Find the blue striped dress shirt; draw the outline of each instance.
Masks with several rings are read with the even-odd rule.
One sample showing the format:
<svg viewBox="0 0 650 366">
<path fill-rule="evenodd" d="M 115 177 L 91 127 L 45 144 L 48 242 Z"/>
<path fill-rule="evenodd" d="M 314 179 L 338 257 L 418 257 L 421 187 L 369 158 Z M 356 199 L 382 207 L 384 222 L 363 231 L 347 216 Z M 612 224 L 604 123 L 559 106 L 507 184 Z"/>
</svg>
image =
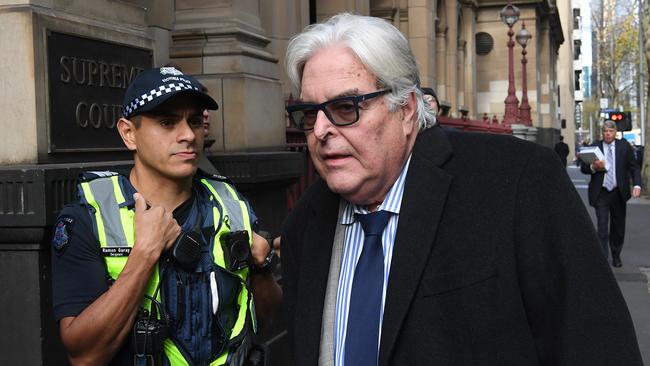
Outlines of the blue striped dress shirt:
<svg viewBox="0 0 650 366">
<path fill-rule="evenodd" d="M 341 267 L 337 294 L 334 325 L 334 358 L 336 366 L 344 366 L 345 342 L 347 327 L 350 296 L 356 265 L 363 248 L 364 233 L 360 223 L 354 219 L 354 213 L 366 214 L 370 212 L 365 207 L 348 203 L 340 219 L 340 224 L 346 225 Z M 377 210 L 384 210 L 394 213 L 389 220 L 382 236 L 382 242 L 384 258 L 384 272 L 383 291 L 380 318 L 380 326 L 379 339 L 381 339 L 381 325 L 383 321 L 383 317 L 386 292 L 392 257 L 395 236 L 399 218 L 400 209 L 404 188 L 404 183 L 411 157 L 409 156 L 398 178 Z"/>
</svg>

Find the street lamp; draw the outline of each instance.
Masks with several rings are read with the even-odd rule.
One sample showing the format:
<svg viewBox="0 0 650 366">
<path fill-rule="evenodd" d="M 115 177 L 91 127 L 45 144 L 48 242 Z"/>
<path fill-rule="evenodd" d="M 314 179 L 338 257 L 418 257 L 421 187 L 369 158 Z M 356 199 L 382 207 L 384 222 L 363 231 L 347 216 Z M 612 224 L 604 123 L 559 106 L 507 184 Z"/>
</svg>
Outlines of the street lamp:
<svg viewBox="0 0 650 366">
<path fill-rule="evenodd" d="M 512 38 L 514 34 L 512 28 L 519 18 L 520 11 L 516 6 L 512 5 L 511 0 L 508 0 L 507 4 L 500 13 L 501 19 L 509 28 L 508 34 L 509 40 L 507 44 L 508 50 L 508 94 L 505 100 L 505 113 L 503 122 L 507 124 L 517 123 L 518 115 L 518 100 L 515 94 L 514 74 L 513 63 L 513 52 L 514 42 Z"/>
<path fill-rule="evenodd" d="M 530 106 L 528 102 L 527 91 L 526 64 L 527 64 L 526 53 L 527 55 L 526 47 L 527 43 L 533 36 L 526 30 L 524 21 L 522 21 L 522 26 L 521 30 L 517 33 L 516 38 L 517 41 L 522 47 L 522 99 L 521 104 L 519 110 L 519 118 L 521 123 L 525 125 L 532 126 L 531 111 Z"/>
</svg>

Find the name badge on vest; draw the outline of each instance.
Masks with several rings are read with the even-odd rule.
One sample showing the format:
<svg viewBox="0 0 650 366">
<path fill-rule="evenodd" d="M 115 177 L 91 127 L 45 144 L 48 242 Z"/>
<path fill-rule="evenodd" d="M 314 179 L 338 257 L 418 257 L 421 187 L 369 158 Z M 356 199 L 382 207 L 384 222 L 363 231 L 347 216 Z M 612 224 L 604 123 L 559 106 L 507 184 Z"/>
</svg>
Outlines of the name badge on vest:
<svg viewBox="0 0 650 366">
<path fill-rule="evenodd" d="M 131 249 L 131 247 L 120 247 L 111 246 L 107 247 L 103 247 L 101 248 L 102 252 L 105 257 L 120 257 L 129 256 Z"/>
</svg>

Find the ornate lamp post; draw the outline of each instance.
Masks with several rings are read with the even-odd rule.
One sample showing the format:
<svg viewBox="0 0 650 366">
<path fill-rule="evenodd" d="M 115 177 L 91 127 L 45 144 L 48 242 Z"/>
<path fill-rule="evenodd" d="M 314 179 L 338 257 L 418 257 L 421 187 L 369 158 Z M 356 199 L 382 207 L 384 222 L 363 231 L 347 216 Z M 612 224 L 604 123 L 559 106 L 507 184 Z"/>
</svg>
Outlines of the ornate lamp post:
<svg viewBox="0 0 650 366">
<path fill-rule="evenodd" d="M 507 4 L 500 13 L 501 19 L 509 28 L 508 34 L 509 40 L 507 44 L 508 50 L 508 94 L 505 100 L 505 113 L 503 122 L 507 124 L 517 123 L 518 115 L 518 100 L 515 94 L 514 72 L 513 65 L 513 52 L 514 42 L 512 38 L 514 34 L 512 27 L 518 21 L 520 12 L 519 9 L 511 4 L 511 0 L 508 0 Z"/>
<path fill-rule="evenodd" d="M 522 47 L 522 97 L 521 104 L 519 110 L 519 119 L 521 123 L 528 126 L 532 126 L 531 111 L 530 106 L 528 102 L 527 91 L 526 64 L 527 64 L 526 53 L 527 55 L 526 47 L 527 43 L 533 36 L 526 30 L 524 21 L 522 21 L 522 27 L 520 31 L 516 34 L 516 40 Z"/>
</svg>

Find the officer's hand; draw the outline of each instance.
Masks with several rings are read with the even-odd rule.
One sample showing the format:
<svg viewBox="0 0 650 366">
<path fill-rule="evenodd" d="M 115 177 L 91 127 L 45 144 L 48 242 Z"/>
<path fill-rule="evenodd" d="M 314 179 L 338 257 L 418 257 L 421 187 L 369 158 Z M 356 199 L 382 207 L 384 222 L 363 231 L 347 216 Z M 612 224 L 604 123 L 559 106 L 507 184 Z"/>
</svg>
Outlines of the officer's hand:
<svg viewBox="0 0 650 366">
<path fill-rule="evenodd" d="M 144 197 L 138 193 L 134 193 L 135 207 L 135 238 L 136 242 L 134 247 L 144 251 L 157 260 L 161 253 L 172 246 L 181 231 L 181 228 L 173 217 L 171 212 L 160 206 L 155 206 L 148 208 Z"/>
<path fill-rule="evenodd" d="M 269 253 L 270 248 L 271 250 L 270 244 L 267 239 L 254 232 L 253 233 L 253 239 L 251 249 L 251 256 L 257 266 L 262 265 L 266 258 Z"/>
<path fill-rule="evenodd" d="M 605 162 L 602 160 L 595 160 L 592 164 L 592 168 L 594 171 L 598 171 L 605 170 Z"/>
<path fill-rule="evenodd" d="M 638 187 L 639 186 L 633 188 L 632 196 L 635 198 L 636 198 L 640 197 L 641 189 L 642 188 Z"/>
</svg>

